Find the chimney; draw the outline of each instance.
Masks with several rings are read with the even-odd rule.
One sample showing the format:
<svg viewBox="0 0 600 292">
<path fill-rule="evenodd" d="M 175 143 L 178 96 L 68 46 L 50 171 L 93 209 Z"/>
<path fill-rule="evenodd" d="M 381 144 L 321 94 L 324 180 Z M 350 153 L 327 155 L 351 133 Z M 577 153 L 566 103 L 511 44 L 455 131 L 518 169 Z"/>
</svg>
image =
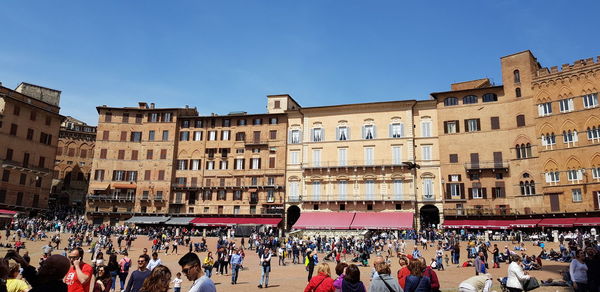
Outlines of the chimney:
<svg viewBox="0 0 600 292">
<path fill-rule="evenodd" d="M 155 103 L 150 103 L 150 108 L 153 109 L 155 108 Z"/>
<path fill-rule="evenodd" d="M 139 108 L 142 109 L 146 109 L 147 107 L 147 103 L 145 102 L 139 102 L 138 105 Z"/>
</svg>

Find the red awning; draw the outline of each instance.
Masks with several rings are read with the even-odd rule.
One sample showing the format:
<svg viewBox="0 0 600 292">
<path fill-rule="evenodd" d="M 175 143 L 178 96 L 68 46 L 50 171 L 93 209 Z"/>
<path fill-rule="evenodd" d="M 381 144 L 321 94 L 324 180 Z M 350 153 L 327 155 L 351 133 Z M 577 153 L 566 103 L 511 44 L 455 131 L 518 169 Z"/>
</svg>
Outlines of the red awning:
<svg viewBox="0 0 600 292">
<path fill-rule="evenodd" d="M 15 211 L 10 210 L 0 209 L 0 214 L 14 215 L 18 213 Z"/>
<path fill-rule="evenodd" d="M 113 188 L 118 189 L 136 189 L 136 184 L 113 184 Z"/>
<path fill-rule="evenodd" d="M 372 212 L 357 212 L 350 226 L 351 229 L 390 229 L 394 230 L 405 229 L 411 229 L 413 225 L 413 213 L 405 212 L 380 212 L 376 213 Z"/>
<path fill-rule="evenodd" d="M 468 226 L 465 222 L 467 222 L 464 220 L 445 220 L 443 224 L 444 228 L 454 229 L 461 228 Z"/>
<path fill-rule="evenodd" d="M 443 226 L 446 228 L 454 229 L 454 228 L 477 229 L 508 229 L 510 225 L 508 224 L 512 221 L 504 220 L 445 220 Z"/>
<path fill-rule="evenodd" d="M 196 226 L 224 226 L 247 225 L 267 225 L 275 227 L 281 222 L 282 218 L 249 218 L 223 217 L 200 217 L 193 219 L 190 223 Z"/>
<path fill-rule="evenodd" d="M 355 213 L 347 212 L 309 212 L 305 213 L 301 213 L 300 217 L 294 225 L 293 228 L 298 229 L 349 229 L 355 216 Z"/>
<path fill-rule="evenodd" d="M 574 224 L 577 219 L 578 218 L 544 218 L 546 219 L 542 219 L 538 225 L 540 227 L 573 227 Z"/>
<path fill-rule="evenodd" d="M 536 227 L 539 222 L 540 224 L 541 219 L 516 219 L 518 220 L 513 220 L 509 225 L 514 228 L 534 228 Z"/>
<path fill-rule="evenodd" d="M 572 225 L 577 226 L 600 226 L 600 217 L 589 217 L 587 218 L 577 218 L 574 224 Z"/>
</svg>

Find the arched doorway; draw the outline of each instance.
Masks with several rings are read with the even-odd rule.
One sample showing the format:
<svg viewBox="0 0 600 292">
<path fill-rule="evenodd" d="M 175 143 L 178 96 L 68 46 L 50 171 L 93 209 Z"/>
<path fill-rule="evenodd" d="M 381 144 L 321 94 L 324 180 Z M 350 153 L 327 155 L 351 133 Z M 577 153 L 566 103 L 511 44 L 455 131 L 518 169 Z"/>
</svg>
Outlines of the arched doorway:
<svg viewBox="0 0 600 292">
<path fill-rule="evenodd" d="M 439 210 L 436 206 L 432 205 L 426 205 L 420 208 L 420 223 L 421 228 L 434 227 L 432 226 L 438 227 L 439 223 L 440 223 Z"/>
<path fill-rule="evenodd" d="M 288 230 L 292 228 L 292 226 L 296 223 L 300 216 L 300 213 L 301 211 L 299 207 L 295 205 L 293 205 L 289 207 L 287 211 L 287 228 Z"/>
</svg>

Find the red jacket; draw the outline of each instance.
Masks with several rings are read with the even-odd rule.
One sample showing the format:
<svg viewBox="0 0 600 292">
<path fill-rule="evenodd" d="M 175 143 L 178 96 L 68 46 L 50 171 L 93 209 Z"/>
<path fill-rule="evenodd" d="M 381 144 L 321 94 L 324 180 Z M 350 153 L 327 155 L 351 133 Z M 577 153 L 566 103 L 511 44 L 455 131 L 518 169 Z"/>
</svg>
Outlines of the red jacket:
<svg viewBox="0 0 600 292">
<path fill-rule="evenodd" d="M 321 272 L 316 276 L 312 277 L 305 289 L 304 292 L 313 292 L 311 291 L 320 292 L 333 292 L 336 290 L 333 286 L 334 281 L 331 277 L 326 274 Z"/>
<path fill-rule="evenodd" d="M 403 290 L 405 288 L 406 276 L 407 278 L 410 274 L 410 272 L 407 266 L 405 266 L 399 270 L 397 274 L 398 278 L 399 285 L 400 285 Z"/>
<path fill-rule="evenodd" d="M 432 291 L 439 291 L 440 289 L 440 284 L 436 273 L 430 268 L 432 267 L 427 266 L 425 270 L 423 272 L 423 276 L 426 276 L 430 278 L 431 288 Z"/>
</svg>

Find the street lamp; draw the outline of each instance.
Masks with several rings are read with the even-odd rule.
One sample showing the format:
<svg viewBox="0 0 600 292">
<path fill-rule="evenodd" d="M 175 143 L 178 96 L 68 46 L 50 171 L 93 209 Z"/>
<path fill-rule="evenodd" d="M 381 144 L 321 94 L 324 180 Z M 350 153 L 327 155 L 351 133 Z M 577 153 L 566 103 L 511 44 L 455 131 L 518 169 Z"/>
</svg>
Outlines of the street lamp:
<svg viewBox="0 0 600 292">
<path fill-rule="evenodd" d="M 407 161 L 402 163 L 409 169 L 407 170 L 411 170 L 413 177 L 413 189 L 415 197 L 414 198 L 414 207 L 415 211 L 414 222 L 415 231 L 417 231 L 417 222 L 419 214 L 418 209 L 417 188 L 417 184 L 416 180 L 417 176 L 417 169 L 420 169 L 421 167 L 420 165 L 413 162 Z"/>
</svg>

